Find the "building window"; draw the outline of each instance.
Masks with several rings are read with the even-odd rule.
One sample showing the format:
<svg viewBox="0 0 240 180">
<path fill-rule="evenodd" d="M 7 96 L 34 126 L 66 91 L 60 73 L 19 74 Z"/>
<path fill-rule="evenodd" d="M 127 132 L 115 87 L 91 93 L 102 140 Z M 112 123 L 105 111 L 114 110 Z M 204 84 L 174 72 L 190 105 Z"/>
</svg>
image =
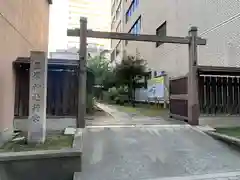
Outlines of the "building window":
<svg viewBox="0 0 240 180">
<path fill-rule="evenodd" d="M 114 49 L 111 54 L 111 61 L 113 62 L 115 59 L 115 49 Z"/>
<path fill-rule="evenodd" d="M 111 31 L 113 29 L 114 25 L 114 21 L 112 21 L 111 26 Z"/>
<path fill-rule="evenodd" d="M 113 29 L 116 21 L 116 16 L 114 16 L 112 20 L 111 27 L 111 31 Z"/>
<path fill-rule="evenodd" d="M 116 58 L 118 56 L 121 51 L 120 47 L 121 43 L 121 42 L 120 40 L 116 47 Z"/>
<path fill-rule="evenodd" d="M 116 4 L 115 0 L 114 1 L 111 8 L 111 14 L 113 15 L 114 10 L 115 8 L 115 2 Z"/>
<path fill-rule="evenodd" d="M 135 35 L 139 35 L 141 31 L 141 15 L 135 22 L 131 28 L 128 33 L 135 34 Z M 125 42 L 125 45 L 129 44 L 128 43 L 127 39 Z"/>
<path fill-rule="evenodd" d="M 121 32 L 121 21 L 120 21 L 117 26 L 116 31 L 117 32 Z"/>
<path fill-rule="evenodd" d="M 156 35 L 161 36 L 166 36 L 167 26 L 166 20 L 164 23 L 159 26 L 156 30 Z M 156 44 L 156 47 L 158 47 L 162 44 L 164 43 L 158 42 Z"/>
<path fill-rule="evenodd" d="M 135 11 L 137 8 L 139 4 L 139 0 L 132 0 L 132 2 L 129 8 L 126 13 L 126 23 L 127 23 L 129 19 Z"/>
<path fill-rule="evenodd" d="M 118 19 L 121 11 L 121 3 L 120 3 L 117 8 L 116 13 L 116 19 Z"/>
</svg>

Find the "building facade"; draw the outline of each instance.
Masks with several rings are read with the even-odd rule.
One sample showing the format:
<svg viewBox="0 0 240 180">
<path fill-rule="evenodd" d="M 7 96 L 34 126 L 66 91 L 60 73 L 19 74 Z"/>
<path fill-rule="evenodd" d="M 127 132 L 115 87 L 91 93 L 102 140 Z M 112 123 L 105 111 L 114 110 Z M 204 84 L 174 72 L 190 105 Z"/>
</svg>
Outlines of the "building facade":
<svg viewBox="0 0 240 180">
<path fill-rule="evenodd" d="M 49 23 L 49 41 L 48 50 L 49 52 L 53 52 L 57 49 L 66 49 L 67 47 L 67 35 L 66 30 L 67 32 L 68 16 L 68 0 L 55 0 L 52 6 L 50 6 Z"/>
<path fill-rule="evenodd" d="M 240 35 L 239 31 L 240 19 L 240 2 L 236 0 L 227 1 L 229 0 L 218 1 L 206 0 L 205 1 L 199 0 L 187 0 L 183 1 L 179 0 L 172 1 L 166 0 L 151 0 L 151 4 L 148 0 L 112 0 L 112 23 L 111 30 L 114 32 L 121 32 L 139 34 L 146 34 L 176 36 L 182 36 L 184 37 L 188 35 L 188 31 L 191 26 L 198 26 L 198 35 L 207 39 L 207 45 L 199 47 L 199 51 L 198 53 L 199 59 L 198 64 L 212 66 L 240 66 Z M 139 42 L 135 42 L 119 41 L 113 40 L 111 44 L 113 50 L 111 55 L 112 59 L 119 60 L 124 50 L 129 54 L 135 55 L 136 49 L 146 61 L 147 60 L 149 68 L 158 72 L 164 71 L 171 77 L 182 75 L 185 75 L 188 71 L 188 48 L 186 45 L 166 44 Z"/>
<path fill-rule="evenodd" d="M 49 52 L 49 58 L 54 59 L 63 59 L 74 60 L 78 60 L 79 58 L 79 52 L 78 54 L 79 48 L 73 47 L 72 48 L 66 49 L 57 49 L 57 50 L 53 52 Z M 95 44 L 88 44 L 87 51 L 88 54 L 88 58 L 94 57 L 96 56 L 105 55 L 107 54 L 109 50 L 105 49 L 102 48 L 102 46 L 98 46 Z"/>
<path fill-rule="evenodd" d="M 88 18 L 88 29 L 96 30 L 97 31 L 110 31 L 110 23 L 111 19 L 110 12 L 110 7 L 111 1 L 107 0 L 99 0 L 95 1 L 85 0 L 69 0 L 68 3 L 69 8 L 68 23 L 68 28 L 70 29 L 75 28 L 79 28 L 80 26 L 80 17 L 84 17 Z M 106 39 L 99 39 L 89 38 L 87 43 L 96 44 L 99 46 L 101 46 L 106 49 L 110 49 L 110 40 Z M 73 37 L 68 37 L 68 48 L 75 47 L 79 47 L 79 38 Z"/>
<path fill-rule="evenodd" d="M 15 77 L 13 68 L 12 63 L 19 57 L 30 57 L 30 51 L 36 50 L 37 51 L 43 51 L 47 52 L 48 48 L 49 7 L 49 5 L 53 2 L 49 0 L 30 0 L 26 1 L 6 0 L 0 0 L 0 57 L 1 61 L 0 72 L 0 82 L 1 86 L 0 91 L 0 141 L 8 137 L 11 133 L 13 129 L 14 108 L 15 86 Z"/>
</svg>

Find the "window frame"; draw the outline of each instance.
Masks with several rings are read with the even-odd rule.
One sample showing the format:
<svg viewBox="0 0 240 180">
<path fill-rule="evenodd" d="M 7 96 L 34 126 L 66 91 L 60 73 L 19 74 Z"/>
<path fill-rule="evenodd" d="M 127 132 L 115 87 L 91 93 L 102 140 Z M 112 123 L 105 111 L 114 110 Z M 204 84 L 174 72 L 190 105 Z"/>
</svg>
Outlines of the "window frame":
<svg viewBox="0 0 240 180">
<path fill-rule="evenodd" d="M 159 36 L 166 36 L 167 34 L 167 21 L 164 21 L 156 30 L 156 35 Z M 156 48 L 157 48 L 163 44 L 164 43 L 158 42 L 156 42 Z"/>
<path fill-rule="evenodd" d="M 116 46 L 115 50 L 116 48 L 116 52 L 115 57 L 116 57 L 120 54 L 121 50 L 121 39 Z"/>
<path fill-rule="evenodd" d="M 121 32 L 121 19 L 117 25 L 116 30 L 116 32 Z"/>
<path fill-rule="evenodd" d="M 141 31 L 142 27 L 141 28 L 142 24 L 142 16 L 140 15 L 131 27 L 129 31 L 127 32 L 129 33 L 137 35 L 139 35 Z M 125 40 L 125 46 L 129 43 L 127 42 L 129 41 Z M 137 28 L 137 25 L 139 25 L 139 33 L 137 29 Z M 137 31 L 137 32 L 135 32 L 134 31 L 135 28 L 135 31 Z"/>
<path fill-rule="evenodd" d="M 137 9 L 139 4 L 139 0 L 132 0 L 131 4 L 130 5 L 125 14 L 125 23 L 127 23 L 129 19 L 136 10 Z"/>
</svg>

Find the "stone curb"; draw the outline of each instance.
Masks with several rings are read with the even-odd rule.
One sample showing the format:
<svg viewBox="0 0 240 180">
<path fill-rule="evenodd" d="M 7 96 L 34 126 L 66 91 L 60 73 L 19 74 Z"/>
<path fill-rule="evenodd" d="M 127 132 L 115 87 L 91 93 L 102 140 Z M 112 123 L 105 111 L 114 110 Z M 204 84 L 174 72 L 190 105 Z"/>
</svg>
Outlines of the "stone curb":
<svg viewBox="0 0 240 180">
<path fill-rule="evenodd" d="M 154 179 L 150 179 L 153 180 L 219 180 L 217 179 L 222 180 L 237 180 L 240 175 L 240 172 L 238 171 L 234 172 L 231 172 L 217 173 L 208 174 L 198 175 L 185 176 L 175 177 L 166 177 Z"/>
<path fill-rule="evenodd" d="M 9 161 L 25 160 L 38 159 L 56 158 L 61 157 L 74 157 L 82 154 L 82 131 L 81 129 L 77 129 L 75 134 L 72 146 L 72 148 L 61 149 L 57 150 L 39 150 L 31 151 L 13 152 L 1 152 L 0 155 L 0 162 Z"/>
<path fill-rule="evenodd" d="M 10 180 L 8 179 L 18 180 L 33 179 L 33 177 L 36 177 L 36 180 L 43 179 L 49 180 L 52 179 L 57 179 L 61 178 L 66 179 L 73 178 L 75 172 L 81 172 L 82 145 L 82 129 L 77 129 L 72 143 L 72 147 L 55 150 L 37 150 L 33 151 L 11 152 L 4 152 L 0 153 L 0 179 L 3 180 Z M 46 172 L 46 174 L 43 173 Z"/>
<path fill-rule="evenodd" d="M 83 145 L 82 147 L 83 137 L 83 129 L 81 128 L 77 128 L 74 135 L 74 140 L 73 141 L 72 148 L 80 150 L 82 153 L 82 149 Z"/>
<path fill-rule="evenodd" d="M 80 128 L 77 128 L 74 135 L 74 138 L 72 146 L 74 150 L 75 149 L 80 150 L 81 154 L 82 157 L 83 144 L 83 133 L 84 129 Z M 80 179 L 80 172 L 75 172 L 73 178 L 73 180 L 77 180 Z M 81 159 L 80 166 L 81 166 L 80 168 L 82 172 L 82 158 Z"/>
<path fill-rule="evenodd" d="M 33 151 L 17 152 L 8 152 L 0 153 L 0 162 L 13 161 L 25 160 L 42 159 L 47 159 L 63 157 L 74 157 L 82 154 L 81 153 L 79 150 L 69 148 L 71 149 L 53 150 Z"/>
<path fill-rule="evenodd" d="M 220 140 L 228 144 L 238 146 L 236 147 L 240 148 L 240 139 L 226 135 L 215 132 L 212 132 L 210 131 L 205 133 L 211 136 L 216 139 Z"/>
</svg>

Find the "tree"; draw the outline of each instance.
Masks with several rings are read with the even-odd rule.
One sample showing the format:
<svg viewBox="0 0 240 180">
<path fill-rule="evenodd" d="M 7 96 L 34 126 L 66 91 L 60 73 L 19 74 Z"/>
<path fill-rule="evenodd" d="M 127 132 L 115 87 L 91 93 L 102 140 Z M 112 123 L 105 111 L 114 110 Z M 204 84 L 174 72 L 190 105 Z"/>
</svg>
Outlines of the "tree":
<svg viewBox="0 0 240 180">
<path fill-rule="evenodd" d="M 91 69 L 95 76 L 95 85 L 103 86 L 108 84 L 111 79 L 111 77 L 113 73 L 113 69 L 110 65 L 110 62 L 106 57 L 102 56 L 95 56 L 94 58 L 90 57 L 87 62 L 87 67 Z"/>
<path fill-rule="evenodd" d="M 135 106 L 135 89 L 137 86 L 138 85 L 137 80 L 141 78 L 146 76 L 146 61 L 138 56 L 133 56 L 125 55 L 122 60 L 120 64 L 117 64 L 115 71 L 117 79 L 117 82 L 121 84 L 122 85 L 128 85 L 129 97 L 133 106 Z"/>
</svg>

